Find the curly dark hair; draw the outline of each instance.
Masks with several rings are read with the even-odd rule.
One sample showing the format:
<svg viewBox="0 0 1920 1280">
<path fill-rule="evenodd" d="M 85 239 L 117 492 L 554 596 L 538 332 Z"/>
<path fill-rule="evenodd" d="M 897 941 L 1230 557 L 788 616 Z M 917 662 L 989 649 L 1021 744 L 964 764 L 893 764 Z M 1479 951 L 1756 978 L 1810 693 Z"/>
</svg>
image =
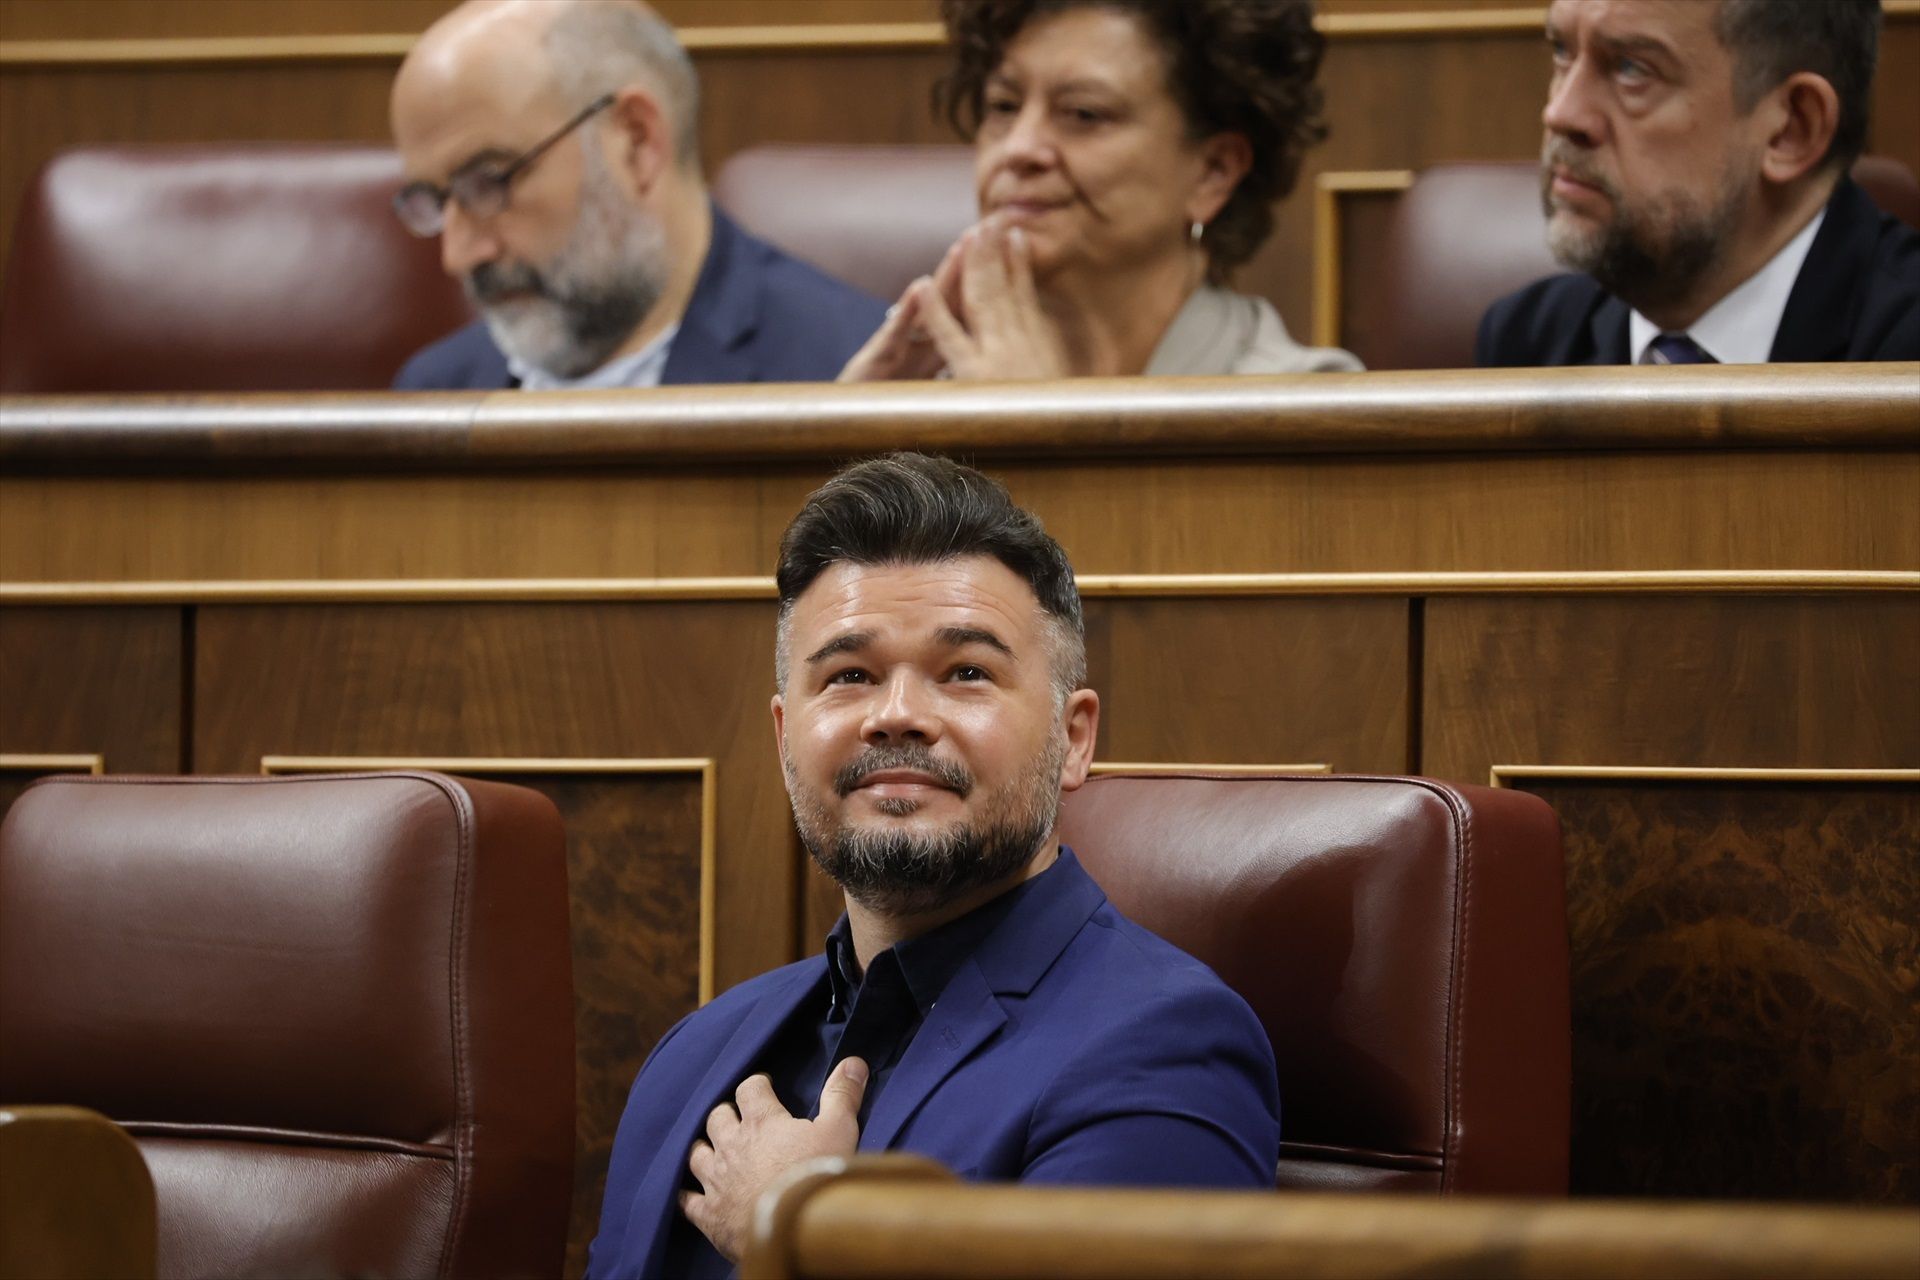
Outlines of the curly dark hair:
<svg viewBox="0 0 1920 1280">
<path fill-rule="evenodd" d="M 1210 278 L 1217 284 L 1254 254 L 1272 231 L 1274 203 L 1293 190 L 1305 153 L 1326 137 L 1323 93 L 1316 80 L 1326 40 L 1314 27 L 1312 0 L 941 0 L 941 14 L 956 56 L 952 69 L 935 88 L 935 107 L 964 138 L 972 141 L 982 120 L 985 85 L 1019 31 L 1034 17 L 1090 4 L 1133 14 L 1166 60 L 1168 85 L 1195 141 L 1223 132 L 1239 132 L 1250 141 L 1252 166 L 1205 233 Z"/>
</svg>

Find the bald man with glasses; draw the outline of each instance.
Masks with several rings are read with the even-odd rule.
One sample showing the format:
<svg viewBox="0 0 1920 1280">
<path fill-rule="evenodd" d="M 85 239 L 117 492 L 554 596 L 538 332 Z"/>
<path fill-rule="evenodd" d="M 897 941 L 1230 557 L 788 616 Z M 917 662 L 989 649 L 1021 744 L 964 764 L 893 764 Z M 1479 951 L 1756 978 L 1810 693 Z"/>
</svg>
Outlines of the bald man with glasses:
<svg viewBox="0 0 1920 1280">
<path fill-rule="evenodd" d="M 482 319 L 415 354 L 395 381 L 396 390 L 612 388 L 668 384 L 831 380 L 882 320 L 881 303 L 745 234 L 710 202 L 698 157 L 698 84 L 691 62 L 664 20 L 634 0 L 469 0 L 424 33 L 401 67 L 390 100 L 394 134 L 409 180 L 394 199 L 395 212 L 410 233 L 440 239 L 443 267 L 462 284 Z"/>
</svg>

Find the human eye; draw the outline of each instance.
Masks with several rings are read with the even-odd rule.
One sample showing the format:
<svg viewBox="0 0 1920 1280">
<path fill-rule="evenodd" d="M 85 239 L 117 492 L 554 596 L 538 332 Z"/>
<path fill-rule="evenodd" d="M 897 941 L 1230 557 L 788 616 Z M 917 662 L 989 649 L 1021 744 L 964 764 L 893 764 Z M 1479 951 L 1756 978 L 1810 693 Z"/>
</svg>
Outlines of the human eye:
<svg viewBox="0 0 1920 1280">
<path fill-rule="evenodd" d="M 992 680 L 991 673 L 978 664 L 959 664 L 951 672 L 949 678 L 955 682 L 983 682 Z"/>
<path fill-rule="evenodd" d="M 1549 33 L 1546 42 L 1553 65 L 1557 68 L 1563 68 L 1571 63 L 1572 57 L 1570 50 L 1566 41 L 1556 33 Z"/>
<path fill-rule="evenodd" d="M 855 667 L 850 667 L 835 671 L 828 675 L 824 683 L 829 686 L 842 685 L 858 685 L 871 683 L 871 676 L 866 670 Z"/>
<path fill-rule="evenodd" d="M 1635 86 L 1646 84 L 1653 79 L 1652 68 L 1634 57 L 1621 57 L 1615 60 L 1613 69 L 1616 78 L 1626 85 Z"/>
<path fill-rule="evenodd" d="M 1083 130 L 1095 128 L 1112 120 L 1114 116 L 1110 110 L 1097 105 L 1081 103 L 1067 103 L 1060 106 L 1059 113 L 1072 127 Z"/>
</svg>

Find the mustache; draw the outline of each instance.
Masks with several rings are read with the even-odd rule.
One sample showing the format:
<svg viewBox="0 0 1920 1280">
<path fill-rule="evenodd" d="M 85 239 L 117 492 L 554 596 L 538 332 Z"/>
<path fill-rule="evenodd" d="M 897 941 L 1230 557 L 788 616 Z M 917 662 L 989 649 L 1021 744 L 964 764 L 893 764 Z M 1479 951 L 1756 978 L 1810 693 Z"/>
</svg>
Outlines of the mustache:
<svg viewBox="0 0 1920 1280">
<path fill-rule="evenodd" d="M 542 297 L 552 297 L 552 293 L 541 273 L 529 264 L 518 262 L 485 262 L 474 267 L 466 276 L 463 283 L 470 299 L 476 304 L 485 305 L 516 294 L 530 293 Z"/>
<path fill-rule="evenodd" d="M 890 770 L 909 770 L 925 774 L 941 786 L 965 798 L 975 786 L 973 776 L 963 766 L 938 759 L 923 745 L 902 744 L 872 747 L 837 771 L 832 781 L 836 794 L 843 798 L 859 787 L 873 774 Z"/>
<path fill-rule="evenodd" d="M 1551 182 L 1553 170 L 1559 170 L 1574 180 L 1595 187 L 1610 199 L 1617 198 L 1617 192 L 1611 182 L 1574 148 L 1563 139 L 1552 138 L 1543 145 L 1541 154 L 1543 186 Z"/>
</svg>

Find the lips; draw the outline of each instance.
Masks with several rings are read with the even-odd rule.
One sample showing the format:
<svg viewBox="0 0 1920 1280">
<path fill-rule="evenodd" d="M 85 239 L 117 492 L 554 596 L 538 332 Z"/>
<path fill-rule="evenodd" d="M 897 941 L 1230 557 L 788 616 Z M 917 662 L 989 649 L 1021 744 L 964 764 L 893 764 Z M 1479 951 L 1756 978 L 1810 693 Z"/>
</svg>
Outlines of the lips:
<svg viewBox="0 0 1920 1280">
<path fill-rule="evenodd" d="M 973 778 L 963 767 L 936 758 L 924 748 L 903 747 L 874 747 L 838 771 L 834 779 L 834 789 L 842 798 L 864 788 L 893 787 L 907 788 L 924 787 L 950 791 L 964 798 L 972 790 Z"/>
</svg>

